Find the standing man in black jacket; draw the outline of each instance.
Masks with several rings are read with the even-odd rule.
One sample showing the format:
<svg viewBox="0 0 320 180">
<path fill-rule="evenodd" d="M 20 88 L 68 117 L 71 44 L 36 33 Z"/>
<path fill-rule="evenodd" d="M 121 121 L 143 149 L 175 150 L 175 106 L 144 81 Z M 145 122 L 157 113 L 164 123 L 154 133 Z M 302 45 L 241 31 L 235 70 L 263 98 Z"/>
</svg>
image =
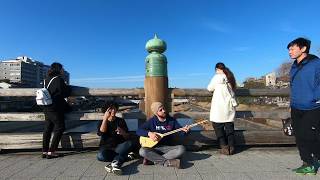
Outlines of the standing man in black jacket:
<svg viewBox="0 0 320 180">
<path fill-rule="evenodd" d="M 49 159 L 59 157 L 59 154 L 56 153 L 58 146 L 65 128 L 64 113 L 70 108 L 68 104 L 64 98 L 70 96 L 71 90 L 70 86 L 66 85 L 66 84 L 62 76 L 64 72 L 63 67 L 60 63 L 54 62 L 51 66 L 48 72 L 48 77 L 44 83 L 46 88 L 52 78 L 52 81 L 48 89 L 52 99 L 52 104 L 48 106 L 44 106 L 45 121 L 45 125 L 43 135 L 43 149 L 42 158 L 46 158 Z M 53 131 L 53 136 L 50 148 L 49 149 L 51 135 Z"/>
</svg>

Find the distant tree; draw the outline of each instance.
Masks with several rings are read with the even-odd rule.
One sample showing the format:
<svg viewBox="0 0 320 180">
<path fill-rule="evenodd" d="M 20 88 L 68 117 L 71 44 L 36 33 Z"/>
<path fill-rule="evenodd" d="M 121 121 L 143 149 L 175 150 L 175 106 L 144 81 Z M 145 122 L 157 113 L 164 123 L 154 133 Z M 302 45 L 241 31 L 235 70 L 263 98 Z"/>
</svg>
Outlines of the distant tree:
<svg viewBox="0 0 320 180">
<path fill-rule="evenodd" d="M 290 70 L 291 68 L 292 62 L 288 61 L 285 62 L 284 61 L 276 71 L 277 77 L 279 78 L 288 79 Z"/>
<path fill-rule="evenodd" d="M 0 79 L 0 82 L 10 83 L 10 79 Z"/>
<path fill-rule="evenodd" d="M 265 83 L 260 81 L 248 81 L 244 82 L 244 88 L 249 89 L 262 89 L 266 87 Z"/>
</svg>

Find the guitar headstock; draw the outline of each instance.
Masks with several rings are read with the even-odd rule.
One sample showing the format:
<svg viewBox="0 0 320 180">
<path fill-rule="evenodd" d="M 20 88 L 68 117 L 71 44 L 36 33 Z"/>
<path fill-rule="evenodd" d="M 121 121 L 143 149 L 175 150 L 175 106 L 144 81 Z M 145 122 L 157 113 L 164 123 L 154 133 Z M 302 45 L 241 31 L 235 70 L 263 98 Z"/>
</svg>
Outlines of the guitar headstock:
<svg viewBox="0 0 320 180">
<path fill-rule="evenodd" d="M 209 120 L 203 119 L 197 119 L 193 122 L 200 124 L 209 122 Z"/>
</svg>

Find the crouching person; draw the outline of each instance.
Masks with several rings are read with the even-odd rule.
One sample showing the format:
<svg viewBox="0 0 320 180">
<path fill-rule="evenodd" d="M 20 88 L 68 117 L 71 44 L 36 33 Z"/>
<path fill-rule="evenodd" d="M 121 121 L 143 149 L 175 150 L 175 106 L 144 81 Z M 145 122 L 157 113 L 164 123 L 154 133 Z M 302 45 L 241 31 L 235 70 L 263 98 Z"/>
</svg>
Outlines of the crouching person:
<svg viewBox="0 0 320 180">
<path fill-rule="evenodd" d="M 116 113 L 119 107 L 117 103 L 111 102 L 107 102 L 102 109 L 103 114 L 104 112 L 103 120 L 98 123 L 98 127 L 97 134 L 101 137 L 100 140 L 99 150 L 97 156 L 98 161 L 112 162 L 104 167 L 107 172 L 118 174 L 116 175 L 121 175 L 122 173 L 121 167 L 123 163 L 128 159 L 128 153 L 132 150 L 133 144 L 130 139 L 130 135 L 128 132 L 128 128 L 126 123 L 124 119 L 116 117 Z"/>
<path fill-rule="evenodd" d="M 176 145 L 172 144 L 172 135 L 164 136 L 166 137 L 161 138 L 157 133 L 163 134 L 179 128 L 182 128 L 175 119 L 166 114 L 165 107 L 159 102 L 155 102 L 151 104 L 151 109 L 154 114 L 154 116 L 146 122 L 138 129 L 137 134 L 139 136 L 148 137 L 151 144 L 155 143 L 155 146 L 149 144 L 148 145 L 141 143 L 141 147 L 139 151 L 140 156 L 144 157 L 143 163 L 144 165 L 155 164 L 170 167 L 180 168 L 180 158 L 185 152 L 185 147 L 182 145 Z M 185 133 L 189 131 L 189 126 L 186 126 L 182 129 Z"/>
</svg>

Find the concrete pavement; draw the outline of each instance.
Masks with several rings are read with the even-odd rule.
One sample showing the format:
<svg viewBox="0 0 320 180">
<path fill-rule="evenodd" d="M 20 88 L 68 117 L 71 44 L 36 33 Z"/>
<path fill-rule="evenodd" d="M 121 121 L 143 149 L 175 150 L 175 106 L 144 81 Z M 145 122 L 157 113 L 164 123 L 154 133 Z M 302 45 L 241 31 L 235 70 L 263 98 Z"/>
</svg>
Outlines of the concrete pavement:
<svg viewBox="0 0 320 180">
<path fill-rule="evenodd" d="M 0 179 L 15 179 L 24 180 L 28 179 L 47 180 L 59 180 L 64 179 L 71 180 L 82 179 L 80 180 L 95 179 L 100 180 L 104 179 L 129 180 L 181 180 L 239 180 L 264 180 L 305 179 L 320 179 L 320 172 L 315 176 L 308 176 L 296 175 L 292 170 L 301 164 L 296 147 L 282 147 L 280 148 L 251 148 L 240 152 L 232 156 L 220 155 L 216 149 L 210 149 L 197 152 L 187 152 L 183 161 L 183 168 L 179 169 L 155 166 L 156 165 L 145 166 L 141 164 L 142 160 L 135 160 L 125 163 L 123 167 L 124 175 L 120 176 L 108 173 L 103 169 L 107 163 L 96 161 L 96 151 L 76 152 L 68 152 L 65 157 L 49 160 L 40 158 L 39 152 L 10 153 L 0 154 Z"/>
</svg>

